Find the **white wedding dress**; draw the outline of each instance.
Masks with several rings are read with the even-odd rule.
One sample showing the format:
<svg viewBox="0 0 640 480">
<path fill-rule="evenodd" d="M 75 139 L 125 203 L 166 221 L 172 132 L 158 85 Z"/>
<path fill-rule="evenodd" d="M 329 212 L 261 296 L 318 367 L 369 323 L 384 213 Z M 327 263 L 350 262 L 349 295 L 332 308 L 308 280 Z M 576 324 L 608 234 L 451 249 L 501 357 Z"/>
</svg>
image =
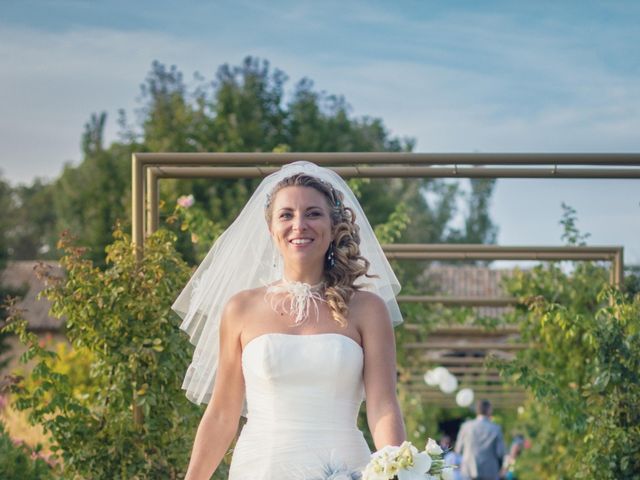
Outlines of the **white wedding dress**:
<svg viewBox="0 0 640 480">
<path fill-rule="evenodd" d="M 245 380 L 248 411 L 247 422 L 243 428 L 233 453 L 229 480 L 307 480 L 326 479 L 329 472 L 347 468 L 351 471 L 361 471 L 369 461 L 370 451 L 362 434 L 357 427 L 357 415 L 364 396 L 363 377 L 363 350 L 354 340 L 344 335 L 331 333 L 307 335 L 269 333 L 258 336 L 245 345 L 242 355 L 242 367 Z"/>
</svg>

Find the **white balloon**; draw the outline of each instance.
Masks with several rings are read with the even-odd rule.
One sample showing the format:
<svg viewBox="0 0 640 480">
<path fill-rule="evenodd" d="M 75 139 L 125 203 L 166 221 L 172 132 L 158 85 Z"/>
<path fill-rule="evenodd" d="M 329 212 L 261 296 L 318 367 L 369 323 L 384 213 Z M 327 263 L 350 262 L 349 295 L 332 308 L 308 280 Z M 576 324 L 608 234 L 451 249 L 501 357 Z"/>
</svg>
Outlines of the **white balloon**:
<svg viewBox="0 0 640 480">
<path fill-rule="evenodd" d="M 424 375 L 424 380 L 427 385 L 431 386 L 435 386 L 439 384 L 439 379 L 433 369 L 427 371 Z"/>
<path fill-rule="evenodd" d="M 465 407 L 469 406 L 473 403 L 474 397 L 474 393 L 472 389 L 468 388 L 462 388 L 456 395 L 456 402 L 458 406 Z"/>
<path fill-rule="evenodd" d="M 444 367 L 440 366 L 433 369 L 434 375 L 438 385 L 442 380 L 446 377 L 451 375 L 450 372 Z"/>
<path fill-rule="evenodd" d="M 440 390 L 444 393 L 448 394 L 452 393 L 457 389 L 458 385 L 458 381 L 456 377 L 451 374 L 447 372 L 447 375 L 440 379 Z"/>
</svg>

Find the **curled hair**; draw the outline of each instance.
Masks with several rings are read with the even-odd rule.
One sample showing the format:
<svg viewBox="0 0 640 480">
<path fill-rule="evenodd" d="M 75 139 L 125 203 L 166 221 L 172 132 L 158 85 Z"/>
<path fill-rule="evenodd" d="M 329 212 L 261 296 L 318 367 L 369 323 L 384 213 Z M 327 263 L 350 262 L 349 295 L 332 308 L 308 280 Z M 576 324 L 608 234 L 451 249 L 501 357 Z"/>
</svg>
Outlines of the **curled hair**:
<svg viewBox="0 0 640 480">
<path fill-rule="evenodd" d="M 278 192 L 284 188 L 292 186 L 300 186 L 313 188 L 324 195 L 329 205 L 331 222 L 335 264 L 332 268 L 324 265 L 325 298 L 334 320 L 343 327 L 347 326 L 348 305 L 355 292 L 363 287 L 353 284 L 360 276 L 375 277 L 367 273 L 371 263 L 360 254 L 360 242 L 359 227 L 355 222 L 355 212 L 350 208 L 345 206 L 343 202 L 344 194 L 329 183 L 316 177 L 302 173 L 298 173 L 284 179 L 277 183 L 269 195 L 265 209 L 265 216 L 267 223 L 271 223 L 273 211 L 273 200 Z"/>
</svg>

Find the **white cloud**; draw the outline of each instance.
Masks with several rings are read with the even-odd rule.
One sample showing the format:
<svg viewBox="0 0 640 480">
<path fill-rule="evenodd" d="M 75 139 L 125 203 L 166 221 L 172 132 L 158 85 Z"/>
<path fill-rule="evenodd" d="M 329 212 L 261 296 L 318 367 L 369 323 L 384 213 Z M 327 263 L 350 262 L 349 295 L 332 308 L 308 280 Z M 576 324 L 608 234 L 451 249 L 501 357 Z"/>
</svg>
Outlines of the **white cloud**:
<svg viewBox="0 0 640 480">
<path fill-rule="evenodd" d="M 0 30 L 0 58 L 3 64 L 3 72 L 0 78 L 0 102 L 5 113 L 0 119 L 0 158 L 4 175 L 14 181 L 28 182 L 36 175 L 53 178 L 59 174 L 62 163 L 70 160 L 77 162 L 80 158 L 80 138 L 84 125 L 92 113 L 105 110 L 111 115 L 106 135 L 113 140 L 115 133 L 115 118 L 117 110 L 122 107 L 130 111 L 135 107 L 140 85 L 149 69 L 152 60 L 157 59 L 166 64 L 177 64 L 185 73 L 185 80 L 189 81 L 191 72 L 209 65 L 214 68 L 221 63 L 241 58 L 240 53 L 225 59 L 226 52 L 214 56 L 204 44 L 151 32 L 128 32 L 105 29 L 84 29 L 54 32 L 4 26 Z"/>
</svg>

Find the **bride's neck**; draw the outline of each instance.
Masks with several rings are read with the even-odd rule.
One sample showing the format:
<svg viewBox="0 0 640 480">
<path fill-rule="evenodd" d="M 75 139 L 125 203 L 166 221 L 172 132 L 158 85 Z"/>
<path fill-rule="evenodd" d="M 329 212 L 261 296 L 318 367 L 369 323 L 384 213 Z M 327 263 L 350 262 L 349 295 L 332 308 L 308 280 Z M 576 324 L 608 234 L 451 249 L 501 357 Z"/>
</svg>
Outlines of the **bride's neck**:
<svg viewBox="0 0 640 480">
<path fill-rule="evenodd" d="M 299 282 L 306 283 L 310 285 L 316 285 L 320 283 L 324 280 L 323 270 L 322 266 L 319 268 L 306 267 L 302 268 L 296 268 L 289 266 L 285 266 L 284 271 L 284 279 L 289 282 Z"/>
</svg>

